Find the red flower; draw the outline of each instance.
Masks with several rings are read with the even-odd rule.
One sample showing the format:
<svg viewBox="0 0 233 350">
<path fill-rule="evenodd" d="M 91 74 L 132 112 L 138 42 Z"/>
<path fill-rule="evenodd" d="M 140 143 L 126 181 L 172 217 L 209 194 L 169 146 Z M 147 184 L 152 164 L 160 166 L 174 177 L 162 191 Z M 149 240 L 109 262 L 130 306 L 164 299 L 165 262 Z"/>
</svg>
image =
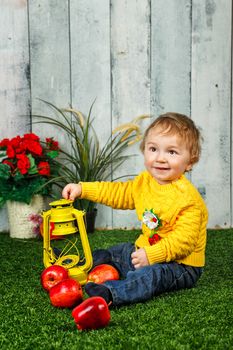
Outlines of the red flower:
<svg viewBox="0 0 233 350">
<path fill-rule="evenodd" d="M 6 165 L 10 166 L 10 167 L 13 171 L 15 168 L 14 164 L 10 161 L 10 160 L 6 159 L 1 162 L 4 164 L 8 164 Z"/>
<path fill-rule="evenodd" d="M 42 156 L 43 151 L 42 147 L 39 142 L 35 141 L 31 141 L 29 140 L 25 142 L 26 147 L 29 152 L 37 156 Z"/>
<path fill-rule="evenodd" d="M 38 141 L 39 143 L 40 138 L 36 135 L 34 133 L 30 133 L 28 134 L 24 134 L 23 139 L 25 140 Z"/>
<path fill-rule="evenodd" d="M 58 150 L 59 148 L 59 144 L 58 142 L 53 140 L 53 138 L 46 138 L 46 143 L 48 146 L 50 150 Z"/>
<path fill-rule="evenodd" d="M 20 137 L 21 136 L 17 136 L 13 138 L 7 143 L 7 149 L 6 151 L 8 158 L 15 158 L 16 154 L 24 153 L 25 149 Z"/>
<path fill-rule="evenodd" d="M 152 236 L 148 238 L 148 240 L 151 246 L 152 245 L 153 245 L 157 243 L 161 238 L 157 233 Z"/>
<path fill-rule="evenodd" d="M 21 137 L 19 136 L 17 136 L 15 137 L 10 140 L 10 145 L 14 148 L 16 149 L 20 147 L 21 143 Z"/>
<path fill-rule="evenodd" d="M 18 159 L 17 164 L 18 170 L 19 168 L 20 173 L 24 175 L 25 174 L 29 171 L 27 170 L 30 169 L 30 162 L 28 158 L 25 154 L 19 154 L 15 157 Z"/>
<path fill-rule="evenodd" d="M 9 142 L 10 142 L 8 138 L 3 139 L 0 143 L 0 148 L 6 148 L 8 146 Z"/>
<path fill-rule="evenodd" d="M 8 158 L 9 158 L 13 159 L 15 156 L 15 151 L 13 147 L 9 144 L 7 148 L 7 151 L 6 151 Z"/>
<path fill-rule="evenodd" d="M 50 174 L 50 166 L 48 162 L 41 161 L 40 163 L 39 161 L 38 167 L 38 171 L 40 175 L 49 176 Z"/>
<path fill-rule="evenodd" d="M 39 156 L 41 156 L 43 152 L 42 146 L 40 144 L 40 140 L 38 136 L 32 133 L 30 134 L 25 134 L 22 140 L 23 143 L 26 151 L 28 151 L 33 154 Z"/>
</svg>

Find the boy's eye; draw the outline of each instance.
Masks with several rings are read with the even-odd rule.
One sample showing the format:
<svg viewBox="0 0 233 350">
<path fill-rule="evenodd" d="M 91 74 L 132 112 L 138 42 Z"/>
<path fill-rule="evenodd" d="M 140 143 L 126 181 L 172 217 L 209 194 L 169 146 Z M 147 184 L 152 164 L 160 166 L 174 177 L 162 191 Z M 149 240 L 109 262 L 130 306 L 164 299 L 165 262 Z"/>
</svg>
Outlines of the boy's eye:
<svg viewBox="0 0 233 350">
<path fill-rule="evenodd" d="M 156 150 L 156 148 L 152 146 L 148 149 L 152 152 L 155 152 Z"/>
<path fill-rule="evenodd" d="M 174 155 L 178 153 L 174 150 L 170 150 L 169 153 L 169 154 Z"/>
</svg>

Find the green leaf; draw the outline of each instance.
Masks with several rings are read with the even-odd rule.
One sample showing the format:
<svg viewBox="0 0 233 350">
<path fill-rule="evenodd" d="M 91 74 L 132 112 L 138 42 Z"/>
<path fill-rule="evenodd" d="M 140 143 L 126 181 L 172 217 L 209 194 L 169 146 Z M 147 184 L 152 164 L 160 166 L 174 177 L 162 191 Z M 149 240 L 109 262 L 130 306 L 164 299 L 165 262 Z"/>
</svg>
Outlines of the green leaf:
<svg viewBox="0 0 233 350">
<path fill-rule="evenodd" d="M 2 197 L 0 197 L 0 208 L 2 208 L 4 206 L 5 202 L 4 198 Z"/>
<path fill-rule="evenodd" d="M 47 156 L 48 156 L 53 159 L 57 157 L 58 157 L 59 153 L 57 150 L 55 150 L 47 152 Z"/>
<path fill-rule="evenodd" d="M 6 157 L 6 153 L 5 150 L 2 154 L 1 152 L 3 151 L 0 151 L 0 158 L 2 158 Z"/>
<path fill-rule="evenodd" d="M 46 195 L 50 194 L 52 184 L 48 183 L 46 178 L 37 177 L 31 178 L 23 178 L 19 181 L 14 181 L 15 179 L 11 179 L 7 181 L 3 181 L 0 177 L 0 206 L 8 200 L 12 200 L 27 203 L 29 204 L 34 194 L 39 194 Z"/>
<path fill-rule="evenodd" d="M 0 178 L 1 178 L 6 180 L 10 178 L 11 174 L 11 170 L 10 166 L 6 164 L 0 163 Z"/>
<path fill-rule="evenodd" d="M 17 181 L 22 181 L 20 180 L 24 179 L 24 174 L 23 176 L 17 168 L 17 170 L 15 174 L 14 179 L 17 183 Z"/>
<path fill-rule="evenodd" d="M 30 162 L 30 169 L 28 170 L 28 174 L 33 175 L 38 173 L 38 170 L 36 165 L 35 160 L 32 156 L 33 155 L 29 154 L 27 156 Z"/>
</svg>

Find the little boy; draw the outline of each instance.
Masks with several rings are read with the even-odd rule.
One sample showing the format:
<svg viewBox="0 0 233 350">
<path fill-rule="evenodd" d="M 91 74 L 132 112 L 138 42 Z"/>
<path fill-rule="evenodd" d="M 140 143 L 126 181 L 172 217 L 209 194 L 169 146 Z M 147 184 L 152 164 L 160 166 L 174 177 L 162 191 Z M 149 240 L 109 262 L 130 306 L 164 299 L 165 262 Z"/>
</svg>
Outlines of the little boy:
<svg viewBox="0 0 233 350">
<path fill-rule="evenodd" d="M 84 182 L 66 185 L 62 193 L 64 198 L 74 200 L 78 197 L 107 205 L 117 209 L 136 209 L 137 216 L 142 223 L 142 233 L 134 243 L 123 243 L 107 249 L 100 249 L 93 252 L 93 258 L 94 266 L 105 263 L 113 265 L 120 272 L 121 280 L 108 281 L 102 284 L 86 283 L 85 290 L 89 296 L 102 296 L 106 301 L 114 306 L 146 301 L 161 293 L 193 287 L 201 275 L 205 261 L 206 231 L 208 216 L 207 208 L 199 193 L 184 174 L 192 169 L 192 167 L 199 159 L 201 148 L 201 136 L 198 129 L 190 118 L 184 115 L 176 113 L 167 113 L 160 116 L 147 128 L 140 147 L 144 157 L 145 170 L 132 180 L 125 182 Z"/>
</svg>

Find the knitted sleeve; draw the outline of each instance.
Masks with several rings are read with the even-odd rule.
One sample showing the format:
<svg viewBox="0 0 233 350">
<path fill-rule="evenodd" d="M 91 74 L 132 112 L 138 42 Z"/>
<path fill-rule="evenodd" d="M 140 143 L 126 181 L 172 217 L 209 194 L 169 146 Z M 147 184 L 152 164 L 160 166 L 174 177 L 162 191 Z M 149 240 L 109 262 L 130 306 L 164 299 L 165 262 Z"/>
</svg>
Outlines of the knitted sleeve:
<svg viewBox="0 0 233 350">
<path fill-rule="evenodd" d="M 82 188 L 82 193 L 81 198 L 83 198 L 112 207 L 118 209 L 135 209 L 135 205 L 133 195 L 133 181 L 129 181 L 125 182 L 81 182 Z"/>
<path fill-rule="evenodd" d="M 183 209 L 178 215 L 172 231 L 168 235 L 162 239 L 156 244 L 151 246 L 145 246 L 144 248 L 146 251 L 148 259 L 150 264 L 166 262 L 183 259 L 192 253 L 196 247 L 201 232 L 202 213 L 199 207 L 190 205 L 189 207 Z"/>
</svg>

